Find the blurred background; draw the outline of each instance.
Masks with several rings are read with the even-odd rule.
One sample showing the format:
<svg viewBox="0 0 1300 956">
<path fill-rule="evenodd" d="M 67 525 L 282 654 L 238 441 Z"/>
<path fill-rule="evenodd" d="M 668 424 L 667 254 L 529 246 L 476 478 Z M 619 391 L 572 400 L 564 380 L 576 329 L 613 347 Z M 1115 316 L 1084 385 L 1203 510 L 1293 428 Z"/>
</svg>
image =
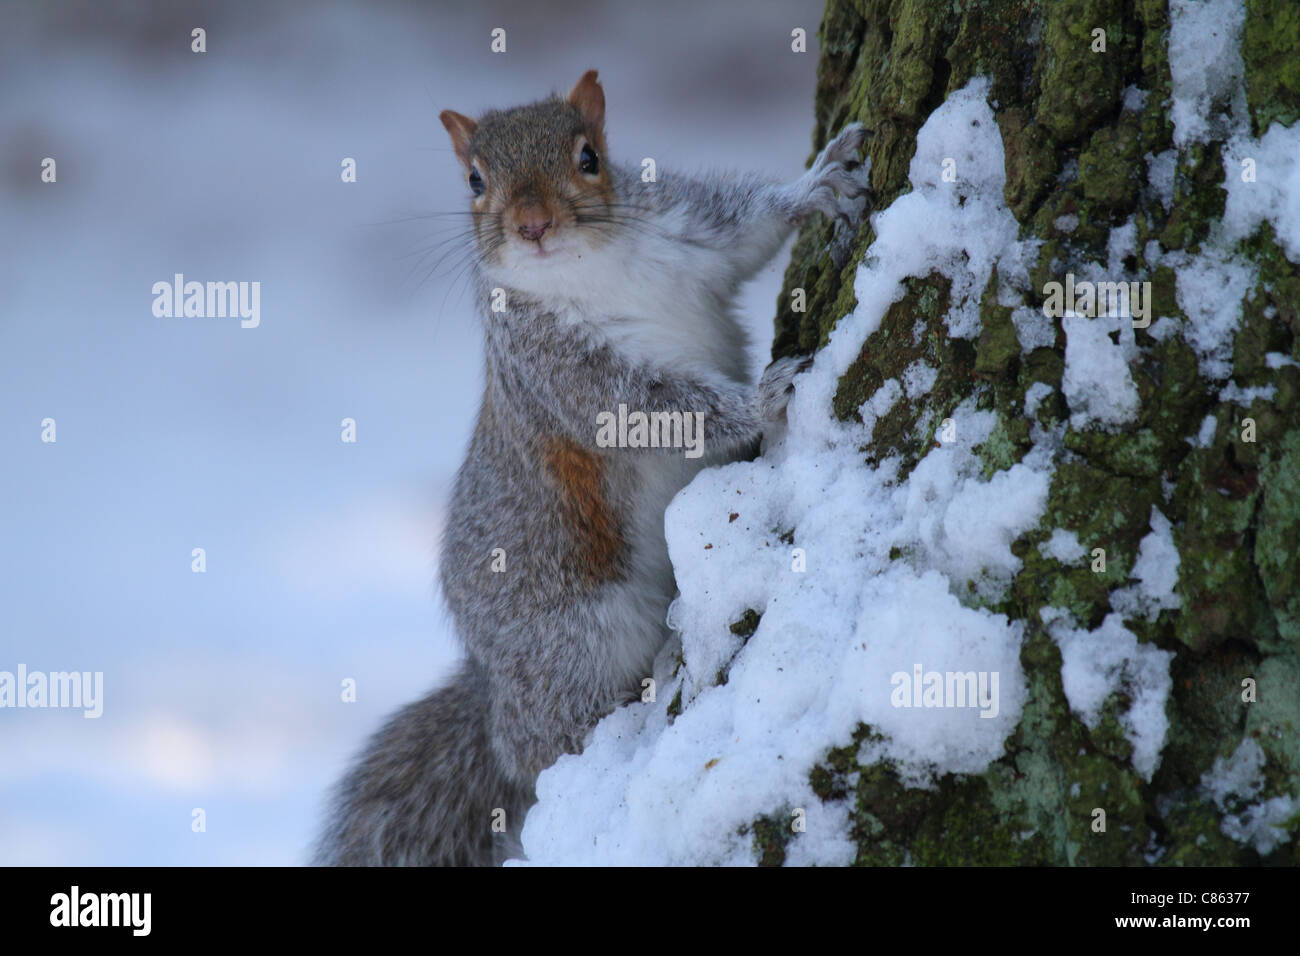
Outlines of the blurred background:
<svg viewBox="0 0 1300 956">
<path fill-rule="evenodd" d="M 0 670 L 104 672 L 103 716 L 87 720 L 80 710 L 0 710 L 0 863 L 12 865 L 276 865 L 304 863 L 331 785 L 383 716 L 431 689 L 459 654 L 434 581 L 442 512 L 474 420 L 482 373 L 477 317 L 456 274 L 464 255 L 436 256 L 454 221 L 429 214 L 467 208 L 466 187 L 436 114 L 445 107 L 472 114 L 567 91 L 586 68 L 599 68 L 607 99 L 609 148 L 617 160 L 654 156 L 661 169 L 747 168 L 793 178 L 810 153 L 820 3 L 813 0 L 623 3 L 282 3 L 6 2 L 0 66 Z M 155 318 L 151 286 L 180 272 L 189 280 L 261 282 L 261 327 L 242 329 L 238 318 Z M 745 290 L 756 370 L 765 364 L 784 254 Z M 342 158 L 356 158 L 357 183 L 340 181 Z M 507 53 L 490 53 L 490 32 L 506 29 Z M 808 53 L 791 52 L 791 30 L 807 30 Z M 356 419 L 357 443 L 341 442 L 341 419 Z M 207 53 L 190 52 L 193 28 L 206 29 Z M 57 160 L 57 183 L 41 182 L 43 158 Z M 56 419 L 57 443 L 41 442 L 42 419 Z M 191 550 L 206 549 L 207 572 L 191 572 Z M 356 680 L 357 702 L 341 701 L 343 679 Z M 193 809 L 206 813 L 206 832 L 191 831 Z"/>
</svg>

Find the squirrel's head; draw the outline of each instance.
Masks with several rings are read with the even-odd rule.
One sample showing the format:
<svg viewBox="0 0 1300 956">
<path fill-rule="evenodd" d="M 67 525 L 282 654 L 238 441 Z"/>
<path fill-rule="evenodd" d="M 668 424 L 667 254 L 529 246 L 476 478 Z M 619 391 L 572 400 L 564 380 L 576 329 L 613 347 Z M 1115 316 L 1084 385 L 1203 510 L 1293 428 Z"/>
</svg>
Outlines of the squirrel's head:
<svg viewBox="0 0 1300 956">
<path fill-rule="evenodd" d="M 606 101 L 595 70 L 586 71 L 565 99 L 555 97 L 522 107 L 486 113 L 477 121 L 448 109 L 439 114 L 464 169 L 470 192 L 476 237 L 484 260 L 493 265 L 522 268 L 541 267 L 552 258 L 575 258 L 601 241 L 603 229 L 613 223 L 614 188 L 605 160 L 604 118 Z"/>
</svg>

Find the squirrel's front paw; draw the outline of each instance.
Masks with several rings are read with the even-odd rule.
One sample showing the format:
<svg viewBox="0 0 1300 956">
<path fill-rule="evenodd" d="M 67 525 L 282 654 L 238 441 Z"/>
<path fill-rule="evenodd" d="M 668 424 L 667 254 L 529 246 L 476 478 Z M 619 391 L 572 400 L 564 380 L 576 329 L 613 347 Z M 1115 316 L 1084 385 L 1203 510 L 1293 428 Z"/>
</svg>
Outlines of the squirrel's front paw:
<svg viewBox="0 0 1300 956">
<path fill-rule="evenodd" d="M 851 229 L 866 203 L 846 204 L 840 199 L 855 200 L 869 193 L 870 158 L 859 161 L 858 152 L 870 131 L 859 123 L 852 123 L 843 128 L 837 136 L 823 148 L 808 171 L 793 184 L 796 220 L 801 221 L 817 211 L 844 221 Z"/>
<path fill-rule="evenodd" d="M 793 380 L 796 375 L 812 367 L 813 356 L 797 356 L 778 359 L 772 362 L 764 371 L 758 386 L 758 398 L 760 414 L 764 422 L 778 422 L 783 415 L 794 390 Z"/>
</svg>

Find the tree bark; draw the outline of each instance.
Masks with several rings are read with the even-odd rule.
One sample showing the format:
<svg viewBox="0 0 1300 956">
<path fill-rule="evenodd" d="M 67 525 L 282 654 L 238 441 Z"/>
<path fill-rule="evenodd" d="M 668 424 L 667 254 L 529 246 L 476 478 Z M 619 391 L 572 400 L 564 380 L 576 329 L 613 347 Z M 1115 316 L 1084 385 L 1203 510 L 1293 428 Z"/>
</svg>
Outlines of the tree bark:
<svg viewBox="0 0 1300 956">
<path fill-rule="evenodd" d="M 888 765 L 858 765 L 856 743 L 872 734 L 865 726 L 811 774 L 822 799 L 851 797 L 858 864 L 1238 865 L 1261 862 L 1260 853 L 1222 832 L 1228 811 L 1204 794 L 1201 776 L 1251 738 L 1266 756 L 1265 787 L 1253 800 L 1300 795 L 1300 557 L 1300 368 L 1265 360 L 1269 352 L 1300 359 L 1300 273 L 1266 224 L 1238 247 L 1259 269 L 1232 346 L 1231 381 L 1242 388 L 1273 386 L 1272 398 L 1223 402 L 1181 333 L 1158 340 L 1139 328 L 1140 357 L 1129 367 L 1140 398 L 1137 418 L 1114 432 L 1072 426 L 1062 390 L 1066 337 L 1057 318 L 1055 345 L 1022 352 L 1008 308 L 999 306 L 992 281 L 983 298 L 979 338 L 955 341 L 946 334 L 949 284 L 935 273 L 913 277 L 840 383 L 834 411 L 849 420 L 878 387 L 921 358 L 940 371 L 933 390 L 916 402 L 901 399 L 877 425 L 862 466 L 900 455 L 906 473 L 935 443 L 934 422 L 971 395 L 998 415 L 997 438 L 978 450 L 990 474 L 1018 462 L 1031 446 L 1025 392 L 1037 382 L 1054 389 L 1035 414 L 1042 428 L 1066 430 L 1042 523 L 1012 546 L 1023 565 L 997 611 L 1026 624 L 1021 658 L 1030 696 L 1004 756 L 978 776 L 946 777 L 935 790 L 906 789 Z M 830 0 L 821 28 L 814 143 L 818 149 L 847 122 L 860 120 L 876 132 L 869 144 L 876 209 L 905 193 L 918 129 L 948 95 L 984 74 L 1006 151 L 1006 201 L 1026 236 L 1043 240 L 1031 287 L 1036 291 L 1084 261 L 1106 263 L 1109 232 L 1133 218 L 1137 228 L 1135 271 L 1153 284 L 1154 314 L 1184 322 L 1171 268 L 1148 264 L 1147 248 L 1197 253 L 1225 209 L 1221 141 L 1177 150 L 1174 200 L 1169 211 L 1147 186 L 1146 156 L 1171 150 L 1169 8 L 1164 0 L 984 0 Z M 1157 771 L 1149 783 L 1132 767 L 1132 748 L 1117 722 L 1125 701 L 1111 698 L 1094 730 L 1071 712 L 1061 679 L 1062 656 L 1038 612 L 1063 607 L 1091 630 L 1112 611 L 1111 596 L 1130 579 L 1154 504 L 1170 519 L 1180 559 L 1177 589 L 1182 608 L 1124 623 L 1140 640 L 1175 653 L 1166 712 L 1170 725 Z M 812 352 L 854 306 L 854 275 L 875 236 L 863 223 L 848 258 L 831 253 L 832 225 L 821 221 L 800 234 L 778 304 L 773 355 Z M 1252 134 L 1300 119 L 1300 18 L 1286 0 L 1248 0 L 1241 48 Z M 1074 531 L 1085 547 L 1106 549 L 1106 571 L 1064 565 L 1039 550 L 1056 528 Z M 778 828 L 757 820 L 754 830 L 765 862 L 781 862 Z M 1267 854 L 1268 863 L 1300 863 L 1294 818 L 1288 840 Z M 1123 108 L 1124 89 L 1149 91 L 1142 108 Z M 1188 442 L 1214 416 L 1214 437 L 1205 448 Z M 806 290 L 807 311 L 791 310 L 795 287 Z M 1097 27 L 1106 30 L 1106 53 L 1090 48 Z M 1093 831 L 1096 807 L 1107 811 L 1106 834 Z M 1243 441 L 1242 421 L 1255 421 L 1255 442 Z M 1247 679 L 1257 686 L 1255 701 L 1242 700 Z"/>
</svg>

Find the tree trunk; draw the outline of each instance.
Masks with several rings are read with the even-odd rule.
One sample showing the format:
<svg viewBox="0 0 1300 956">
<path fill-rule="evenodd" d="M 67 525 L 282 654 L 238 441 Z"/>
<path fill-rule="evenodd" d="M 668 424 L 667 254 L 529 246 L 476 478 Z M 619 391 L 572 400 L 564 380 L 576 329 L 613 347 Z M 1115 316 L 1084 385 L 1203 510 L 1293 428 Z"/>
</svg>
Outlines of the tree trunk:
<svg viewBox="0 0 1300 956">
<path fill-rule="evenodd" d="M 815 109 L 817 148 L 850 120 L 875 130 L 868 146 L 877 211 L 907 192 L 917 133 L 934 110 L 976 76 L 990 77 L 989 98 L 1005 148 L 1005 199 L 1025 239 L 1041 239 L 1026 302 L 1040 308 L 1049 284 L 1107 259 L 1114 231 L 1132 222 L 1137 238 L 1122 270 L 1151 283 L 1152 319 L 1169 318 L 1161 333 L 1137 326 L 1128 368 L 1137 396 L 1136 412 L 1112 428 L 1079 417 L 1064 386 L 1068 319 L 1052 318 L 1055 339 L 1026 348 L 1009 306 L 999 305 L 996 271 L 980 302 L 978 335 L 964 339 L 949 335 L 950 282 L 936 273 L 912 276 L 839 384 L 834 410 L 849 421 L 878 388 L 920 359 L 939 371 L 932 389 L 916 401 L 898 400 L 876 424 L 862 467 L 901 457 L 903 476 L 942 441 L 939 425 L 959 402 L 973 397 L 998 416 L 994 434 L 976 451 L 991 476 L 1021 460 L 1032 446 L 1031 432 L 1062 434 L 1044 517 L 1011 547 L 1022 563 L 1006 593 L 982 605 L 1025 624 L 1022 660 L 1028 694 L 1020 726 L 983 774 L 944 777 L 934 789 L 907 788 L 889 763 L 859 764 L 857 743 L 873 733 L 866 725 L 812 773 L 814 790 L 825 799 L 853 797 L 852 832 L 859 864 L 1230 865 L 1300 861 L 1295 838 L 1300 780 L 1300 406 L 1300 259 L 1265 221 L 1229 250 L 1256 270 L 1249 288 L 1219 290 L 1229 307 L 1242 290 L 1239 323 L 1217 374 L 1197 346 L 1186 286 L 1177 266 L 1205 253 L 1225 212 L 1229 131 L 1215 127 L 1225 109 L 1255 143 L 1274 122 L 1288 127 L 1300 118 L 1300 17 L 1288 0 L 1247 0 L 1240 35 L 1245 102 L 1208 104 L 1206 135 L 1178 142 L 1171 98 L 1171 10 L 1164 0 L 965 0 L 830 0 L 823 23 Z M 1151 780 L 1134 765 L 1134 746 L 1124 732 L 1125 690 L 1110 695 L 1091 722 L 1072 711 L 1062 676 L 1062 650 L 1049 625 L 1064 610 L 1087 640 L 1116 612 L 1140 643 L 1172 652 L 1167 733 Z M 812 352 L 855 307 L 854 276 L 876 237 L 864 221 L 847 256 L 832 243 L 832 224 L 820 221 L 799 237 L 778 306 L 774 355 Z M 1153 508 L 1169 520 L 1179 557 L 1175 607 L 1164 606 L 1150 619 L 1115 606 L 1153 529 Z M 1255 756 L 1250 740 L 1264 757 L 1261 786 L 1225 795 L 1202 777 Z M 783 859 L 779 827 L 756 820 L 755 834 L 766 863 Z M 1264 842 L 1241 838 L 1271 802 L 1287 811 Z M 1072 564 L 1047 544 L 1060 529 L 1074 533 L 1090 557 Z M 1167 207 L 1149 170 L 1164 161 L 1172 171 L 1173 194 Z M 1038 383 L 1044 397 L 1027 416 L 1025 395 Z M 794 311 L 796 288 L 806 290 L 807 310 Z M 1095 549 L 1105 549 L 1104 570 L 1096 570 Z"/>
</svg>

